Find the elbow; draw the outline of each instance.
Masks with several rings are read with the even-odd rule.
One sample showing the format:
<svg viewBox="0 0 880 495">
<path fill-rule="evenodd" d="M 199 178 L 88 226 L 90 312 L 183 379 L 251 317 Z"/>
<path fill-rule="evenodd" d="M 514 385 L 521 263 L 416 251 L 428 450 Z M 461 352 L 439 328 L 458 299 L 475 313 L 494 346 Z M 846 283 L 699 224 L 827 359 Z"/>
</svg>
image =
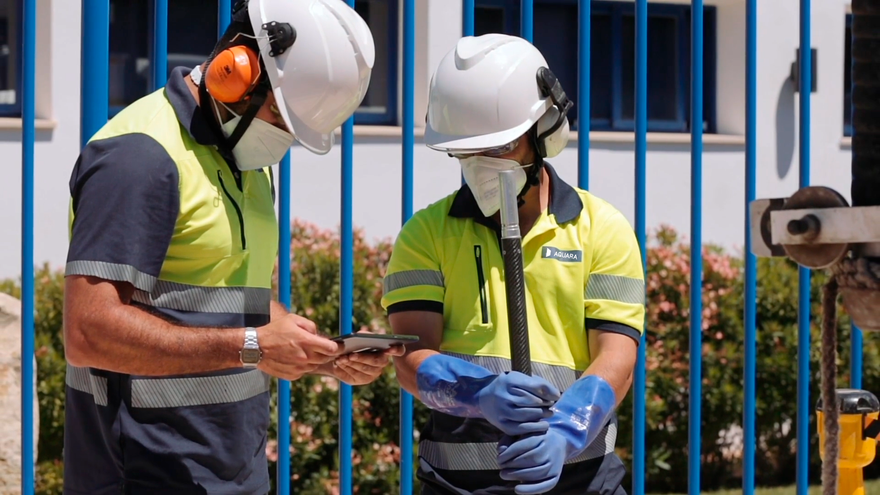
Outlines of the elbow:
<svg viewBox="0 0 880 495">
<path fill-rule="evenodd" d="M 66 361 L 70 366 L 77 367 L 95 367 L 95 361 L 94 357 L 98 354 L 94 348 L 93 340 L 88 333 L 89 324 L 84 324 L 81 318 L 69 315 L 65 317 L 64 326 L 64 352 Z"/>
</svg>

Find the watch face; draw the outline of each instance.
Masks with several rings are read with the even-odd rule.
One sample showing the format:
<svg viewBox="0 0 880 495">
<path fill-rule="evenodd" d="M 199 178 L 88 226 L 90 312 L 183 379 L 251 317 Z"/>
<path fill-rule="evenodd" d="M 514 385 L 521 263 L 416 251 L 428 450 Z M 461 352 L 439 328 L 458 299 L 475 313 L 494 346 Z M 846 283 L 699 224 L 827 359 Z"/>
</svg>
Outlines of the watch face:
<svg viewBox="0 0 880 495">
<path fill-rule="evenodd" d="M 258 349 L 241 349 L 241 359 L 243 363 L 252 364 L 259 363 L 261 356 L 261 351 Z"/>
</svg>

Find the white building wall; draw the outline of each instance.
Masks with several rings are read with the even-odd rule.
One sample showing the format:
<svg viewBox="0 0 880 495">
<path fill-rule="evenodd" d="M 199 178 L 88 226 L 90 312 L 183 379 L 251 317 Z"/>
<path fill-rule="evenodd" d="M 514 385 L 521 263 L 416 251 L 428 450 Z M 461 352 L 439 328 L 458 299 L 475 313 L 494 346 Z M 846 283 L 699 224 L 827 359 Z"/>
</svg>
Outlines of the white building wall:
<svg viewBox="0 0 880 495">
<path fill-rule="evenodd" d="M 40 3 L 38 118 L 42 118 L 36 149 L 36 217 L 35 262 L 62 267 L 66 256 L 68 178 L 79 151 L 80 11 L 78 3 L 55 0 Z M 703 240 L 738 250 L 743 246 L 745 142 L 745 0 L 713 0 L 705 3 L 718 6 L 718 136 L 704 136 L 703 173 Z M 788 77 L 799 41 L 798 0 L 759 2 L 758 59 L 758 197 L 788 196 L 798 187 L 798 98 Z M 843 136 L 844 33 L 848 0 L 813 1 L 813 46 L 818 49 L 818 93 L 812 95 L 811 155 L 813 183 L 833 187 L 849 198 L 850 148 Z M 394 238 L 401 224 L 401 152 L 399 128 L 357 126 L 354 155 L 354 224 L 372 238 Z M 686 235 L 690 233 L 690 135 L 649 135 L 647 218 L 649 229 L 665 222 Z M 292 216 L 333 229 L 340 219 L 340 152 L 338 144 L 327 156 L 315 156 L 297 147 L 292 150 Z M 423 126 L 429 77 L 445 53 L 453 47 L 461 31 L 461 2 L 446 0 L 417 0 L 416 126 Z M 590 184 L 592 192 L 616 205 L 634 223 L 634 148 L 631 133 L 591 133 Z M 0 221 L 6 228 L 0 242 L 0 277 L 17 276 L 20 270 L 20 124 L 0 119 L 0 155 L 7 161 L 6 194 L 0 196 Z M 422 208 L 455 190 L 461 184 L 457 162 L 425 147 L 416 128 L 414 209 Z M 577 136 L 573 136 L 569 147 L 552 162 L 565 180 L 577 183 Z M 566 88 L 574 97 L 576 88 Z"/>
</svg>

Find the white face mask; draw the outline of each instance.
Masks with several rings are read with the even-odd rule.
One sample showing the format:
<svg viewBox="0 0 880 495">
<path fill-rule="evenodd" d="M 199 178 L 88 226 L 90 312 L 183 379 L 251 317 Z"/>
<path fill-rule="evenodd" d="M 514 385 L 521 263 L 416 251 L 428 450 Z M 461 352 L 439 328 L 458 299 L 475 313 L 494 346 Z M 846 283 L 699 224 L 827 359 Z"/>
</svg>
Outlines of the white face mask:
<svg viewBox="0 0 880 495">
<path fill-rule="evenodd" d="M 490 217 L 500 209 L 501 203 L 501 192 L 498 172 L 504 170 L 515 170 L 517 191 L 521 191 L 527 180 L 525 169 L 532 164 L 523 165 L 514 160 L 505 159 L 483 156 L 472 156 L 459 160 L 465 181 L 471 190 L 481 211 L 486 217 Z"/>
<path fill-rule="evenodd" d="M 295 139 L 293 135 L 261 119 L 254 118 L 232 150 L 238 168 L 243 171 L 263 168 L 279 163 L 291 147 Z M 230 137 L 243 117 L 230 110 L 227 106 L 220 102 L 235 117 L 221 126 L 225 137 Z"/>
</svg>

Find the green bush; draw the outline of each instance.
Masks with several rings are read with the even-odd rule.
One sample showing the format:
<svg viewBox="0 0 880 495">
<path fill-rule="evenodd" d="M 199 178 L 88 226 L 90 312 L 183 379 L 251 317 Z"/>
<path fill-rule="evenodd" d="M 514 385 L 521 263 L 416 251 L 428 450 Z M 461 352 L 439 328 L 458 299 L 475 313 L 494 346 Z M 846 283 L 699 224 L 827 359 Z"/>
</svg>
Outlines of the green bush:
<svg viewBox="0 0 880 495">
<path fill-rule="evenodd" d="M 648 254 L 647 443 L 648 492 L 686 492 L 687 473 L 689 360 L 689 248 L 671 229 L 663 228 L 654 234 Z M 734 441 L 722 434 L 742 424 L 743 386 L 743 287 L 741 258 L 706 245 L 704 253 L 702 355 L 702 490 L 740 486 L 741 454 Z M 758 316 L 757 485 L 785 486 L 795 481 L 797 305 L 797 267 L 787 260 L 759 259 Z M 36 274 L 36 339 L 40 417 L 38 494 L 61 494 L 64 391 L 64 366 L 61 324 L 63 293 L 63 273 L 43 265 Z M 291 384 L 291 492 L 316 495 L 338 492 L 338 383 L 329 378 L 309 377 Z M 391 365 L 375 384 L 353 388 L 353 491 L 363 494 L 390 494 L 399 493 L 399 389 Z M 335 233 L 297 222 L 292 228 L 292 310 L 315 321 L 322 332 L 336 336 L 339 328 L 339 240 Z M 354 237 L 353 318 L 349 328 L 385 332 L 388 326 L 378 301 L 391 246 L 387 240 L 370 245 L 359 230 Z M 880 348 L 876 334 L 865 334 L 864 388 L 880 392 Z M 631 462 L 632 394 L 619 409 L 620 423 L 617 451 L 627 463 Z M 840 386 L 848 385 L 849 321 L 839 307 L 840 349 Z M 818 342 L 823 273 L 814 272 L 812 279 L 812 342 Z M 815 418 L 811 410 L 810 437 L 812 481 L 818 482 L 820 473 Z M 811 406 L 819 399 L 819 346 L 811 348 Z M 272 419 L 268 451 L 272 479 L 275 475 L 277 418 Z M 427 420 L 427 410 L 416 400 L 414 413 L 417 428 Z M 0 281 L 0 291 L 19 296 L 18 283 Z M 876 477 L 876 465 L 865 473 Z"/>
</svg>

